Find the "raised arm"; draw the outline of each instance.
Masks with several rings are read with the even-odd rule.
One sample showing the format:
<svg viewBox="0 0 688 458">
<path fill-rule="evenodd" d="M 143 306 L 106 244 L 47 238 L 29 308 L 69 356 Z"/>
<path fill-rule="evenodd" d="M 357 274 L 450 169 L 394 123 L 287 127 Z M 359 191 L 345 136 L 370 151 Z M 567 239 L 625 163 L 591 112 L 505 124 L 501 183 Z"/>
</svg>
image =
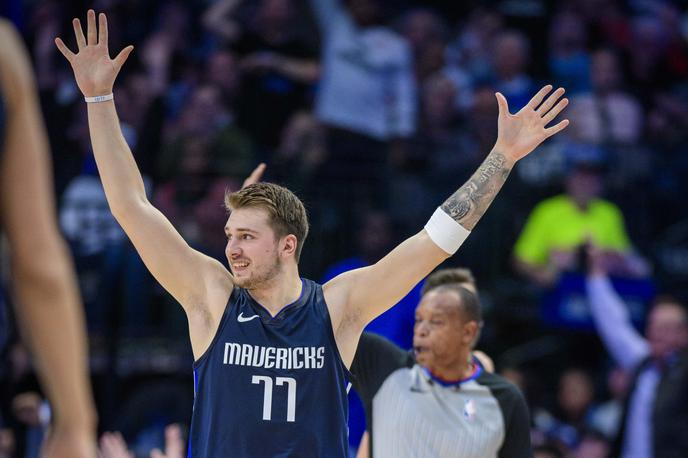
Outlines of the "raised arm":
<svg viewBox="0 0 688 458">
<path fill-rule="evenodd" d="M 374 265 L 342 274 L 325 285 L 326 298 L 334 316 L 334 325 L 345 324 L 341 329 L 340 352 L 353 355 L 355 343 L 362 328 L 401 299 L 415 285 L 455 251 L 485 212 L 503 185 L 515 163 L 528 154 L 546 139 L 568 126 L 568 120 L 564 120 L 551 127 L 546 127 L 564 108 L 569 101 L 565 98 L 560 100 L 565 91 L 560 88 L 550 94 L 552 87 L 548 85 L 541 89 L 524 108 L 514 115 L 509 113 L 506 99 L 500 93 L 496 94 L 499 107 L 498 136 L 495 146 L 482 164 L 469 180 L 444 202 L 423 230 L 405 241 Z"/>
<path fill-rule="evenodd" d="M 589 250 L 590 272 L 586 282 L 587 295 L 591 313 L 597 330 L 606 348 L 617 364 L 626 369 L 633 370 L 650 352 L 648 342 L 633 326 L 626 306 L 614 289 L 602 265 L 601 255 L 593 248 Z"/>
<path fill-rule="evenodd" d="M 257 52 L 247 56 L 242 60 L 240 65 L 242 70 L 248 72 L 255 72 L 272 71 L 281 74 L 290 79 L 303 84 L 314 84 L 318 81 L 320 74 L 320 64 L 314 59 L 294 57 L 286 55 L 270 52 Z"/>
<path fill-rule="evenodd" d="M 198 356 L 207 348 L 233 286 L 230 274 L 219 262 L 192 249 L 176 231 L 170 222 L 147 200 L 142 178 L 129 148 L 122 134 L 113 99 L 100 102 L 88 103 L 88 120 L 94 154 L 111 211 L 133 243 L 145 264 L 157 280 L 184 308 L 189 318 L 189 326 L 194 353 Z M 78 85 L 85 97 L 96 97 L 111 94 L 116 76 L 133 48 L 129 45 L 117 55 L 114 60 L 109 57 L 107 42 L 107 24 L 105 15 L 100 13 L 98 31 L 94 10 L 88 10 L 87 38 L 83 33 L 78 18 L 73 21 L 79 51 L 73 54 L 59 38 L 55 40 L 58 48 L 71 64 Z"/>
<path fill-rule="evenodd" d="M 17 305 L 17 319 L 24 339 L 31 349 L 39 377 L 53 409 L 53 427 L 43 456 L 87 458 L 95 456 L 96 415 L 88 375 L 86 335 L 81 301 L 78 292 L 75 272 L 64 241 L 59 234 L 53 193 L 49 148 L 36 94 L 36 85 L 26 52 L 17 33 L 9 23 L 0 20 L 0 89 L 7 113 L 4 144 L 0 151 L 0 218 L 10 246 L 12 283 Z"/>
</svg>

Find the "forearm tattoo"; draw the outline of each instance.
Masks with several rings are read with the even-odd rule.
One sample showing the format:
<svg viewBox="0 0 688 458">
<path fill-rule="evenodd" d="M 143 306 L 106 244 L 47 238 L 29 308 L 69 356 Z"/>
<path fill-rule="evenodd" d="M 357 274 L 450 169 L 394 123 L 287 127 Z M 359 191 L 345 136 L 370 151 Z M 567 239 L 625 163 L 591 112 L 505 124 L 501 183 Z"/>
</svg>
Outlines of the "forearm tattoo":
<svg viewBox="0 0 688 458">
<path fill-rule="evenodd" d="M 443 203 L 441 208 L 456 221 L 468 230 L 472 230 L 490 205 L 505 182 L 511 170 L 512 165 L 501 152 L 493 151 L 485 160 L 468 181 Z"/>
</svg>

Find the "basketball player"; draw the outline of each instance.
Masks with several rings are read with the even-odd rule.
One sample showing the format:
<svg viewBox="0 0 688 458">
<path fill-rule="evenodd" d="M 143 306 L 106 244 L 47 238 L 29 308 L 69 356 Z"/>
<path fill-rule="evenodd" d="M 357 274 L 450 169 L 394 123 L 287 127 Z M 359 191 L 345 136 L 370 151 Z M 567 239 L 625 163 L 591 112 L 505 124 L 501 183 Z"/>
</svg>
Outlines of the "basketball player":
<svg viewBox="0 0 688 458">
<path fill-rule="evenodd" d="M 87 102 L 92 145 L 110 208 L 156 279 L 181 304 L 187 315 L 193 352 L 196 392 L 189 443 L 191 456 L 243 457 L 272 456 L 347 457 L 346 394 L 348 371 L 361 333 L 366 324 L 400 300 L 413 286 L 458 249 L 501 188 L 514 164 L 551 135 L 566 127 L 568 120 L 546 127 L 567 104 L 563 90 L 546 86 L 517 115 L 510 115 L 503 95 L 497 94 L 500 109 L 499 134 L 495 147 L 472 178 L 437 210 L 424 229 L 398 246 L 375 265 L 344 273 L 322 286 L 299 277 L 298 261 L 309 226 L 301 201 L 287 189 L 273 184 L 257 183 L 227 196 L 225 204 L 231 212 L 225 227 L 230 274 L 220 263 L 190 248 L 169 222 L 146 198 L 142 179 L 120 129 L 112 93 L 115 78 L 133 48 L 128 46 L 113 59 L 108 56 L 106 15 L 101 14 L 96 27 L 96 14 L 89 10 L 85 36 L 78 18 L 73 21 L 78 49 L 75 54 L 58 38 L 55 43 L 74 69 L 75 79 Z"/>
<path fill-rule="evenodd" d="M 365 406 L 368 431 L 362 441 L 357 457 L 459 457 L 464 458 L 493 456 L 506 457 L 531 457 L 529 415 L 525 399 L 514 385 L 487 370 L 472 350 L 477 341 L 482 323 L 480 306 L 472 278 L 465 269 L 443 269 L 428 277 L 417 309 L 412 352 L 405 351 L 382 337 L 367 333 L 362 336 L 351 368 L 355 387 Z"/>
<path fill-rule="evenodd" d="M 27 54 L 19 36 L 9 22 L 0 19 L 0 137 L 0 217 L 3 232 L 9 243 L 12 286 L 16 301 L 16 314 L 22 336 L 32 351 L 38 375 L 52 407 L 52 426 L 42 454 L 47 457 L 92 458 L 96 452 L 95 444 L 96 416 L 88 376 L 84 318 L 75 275 L 65 243 L 58 230 L 53 192 L 48 144 L 38 102 L 34 78 Z"/>
</svg>

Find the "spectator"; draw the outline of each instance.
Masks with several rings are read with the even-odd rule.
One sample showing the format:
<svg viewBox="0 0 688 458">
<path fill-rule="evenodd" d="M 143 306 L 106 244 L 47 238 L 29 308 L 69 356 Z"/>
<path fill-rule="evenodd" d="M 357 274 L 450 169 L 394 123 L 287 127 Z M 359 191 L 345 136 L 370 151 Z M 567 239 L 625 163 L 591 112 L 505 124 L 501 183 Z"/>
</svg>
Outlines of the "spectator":
<svg viewBox="0 0 688 458">
<path fill-rule="evenodd" d="M 608 252 L 608 258 L 618 260 L 617 272 L 630 272 L 634 264 L 629 239 L 625 229 L 621 211 L 612 203 L 600 198 L 602 190 L 602 171 L 599 162 L 578 160 L 571 167 L 565 182 L 565 193 L 545 200 L 538 204 L 531 213 L 516 243 L 514 250 L 517 270 L 536 284 L 545 287 L 553 286 L 562 271 L 585 268 L 577 265 L 577 250 L 590 241 Z"/>
<path fill-rule="evenodd" d="M 456 104 L 457 90 L 452 80 L 439 72 L 425 81 L 422 87 L 419 124 L 417 133 L 407 141 L 406 147 L 395 152 L 391 159 L 389 208 L 394 218 L 413 228 L 422 221 L 418 220 L 431 211 L 435 202 L 450 189 L 457 176 L 467 176 L 479 163 L 483 158 L 478 156 L 478 150 L 471 136 L 467 134 Z M 409 194 L 417 197 L 413 201 L 408 199 Z"/>
<path fill-rule="evenodd" d="M 595 430 L 603 434 L 607 439 L 612 440 L 617 436 L 622 422 L 623 402 L 628 393 L 631 373 L 617 366 L 610 370 L 607 376 L 607 386 L 611 399 L 599 405 L 592 411 L 590 419 L 590 426 Z"/>
<path fill-rule="evenodd" d="M 466 70 L 473 81 L 485 81 L 489 79 L 492 67 L 493 44 L 496 38 L 503 30 L 503 19 L 495 8 L 478 7 L 470 14 L 464 27 L 460 30 L 459 37 L 451 47 L 451 55 L 450 64 L 452 68 L 460 67 Z"/>
<path fill-rule="evenodd" d="M 594 389 L 592 380 L 589 374 L 584 370 L 577 368 L 567 368 L 561 376 L 559 382 L 559 387 L 557 399 L 558 414 L 562 420 L 576 428 L 579 432 L 583 431 L 586 424 L 586 420 L 591 408 L 594 397 Z"/>
<path fill-rule="evenodd" d="M 337 207 L 338 225 L 350 219 L 352 202 L 383 204 L 386 193 L 385 170 L 390 142 L 409 137 L 415 131 L 416 99 L 412 52 L 406 40 L 381 24 L 382 12 L 380 0 L 349 0 L 343 6 L 339 0 L 311 0 L 311 6 L 319 25 L 322 39 L 322 77 L 316 103 L 317 118 L 328 127 L 328 158 L 319 174 L 325 185 L 323 189 L 332 189 L 334 194 L 323 197 Z"/>
<path fill-rule="evenodd" d="M 343 7 L 338 0 L 311 1 L 323 39 L 323 77 L 317 103 L 317 112 L 320 119 L 328 125 L 378 140 L 387 140 L 406 137 L 415 131 L 415 86 L 412 71 L 412 55 L 407 42 L 388 28 L 379 24 L 382 17 L 380 0 L 350 0 Z"/>
<path fill-rule="evenodd" d="M 611 356 L 620 367 L 633 372 L 632 387 L 626 400 L 621 431 L 616 446 L 616 453 L 623 457 L 655 457 L 688 455 L 688 399 L 685 395 L 685 387 L 688 382 L 688 313 L 682 304 L 671 298 L 657 298 L 649 313 L 644 337 L 635 329 L 629 320 L 627 309 L 609 282 L 605 263 L 598 250 L 590 249 L 590 275 L 587 282 L 588 296 L 592 314 L 599 334 Z"/>
<path fill-rule="evenodd" d="M 582 18 L 573 12 L 567 11 L 555 16 L 550 24 L 549 39 L 550 52 L 549 59 L 549 69 L 552 75 L 559 84 L 566 88 L 569 93 L 573 95 L 579 92 L 588 91 L 590 87 L 590 57 L 586 49 L 586 42 L 587 38 L 585 24 Z"/>
<path fill-rule="evenodd" d="M 676 80 L 676 75 L 671 70 L 668 51 L 674 31 L 662 22 L 660 18 L 654 15 L 640 15 L 631 22 L 632 40 L 632 47 L 629 51 L 630 63 L 629 67 L 631 80 L 641 93 L 648 94 L 667 87 Z M 682 56 L 685 60 L 685 49 Z"/>
<path fill-rule="evenodd" d="M 225 103 L 230 104 L 235 102 L 239 92 L 241 85 L 238 59 L 234 52 L 226 49 L 221 49 L 213 52 L 208 58 L 205 74 L 205 82 L 219 89 L 221 94 L 221 98 Z"/>
<path fill-rule="evenodd" d="M 578 368 L 572 367 L 564 370 L 559 379 L 556 401 L 554 408 L 550 411 L 538 409 L 534 416 L 534 426 L 547 437 L 553 439 L 571 449 L 576 449 L 582 440 L 584 434 L 587 430 L 588 413 L 590 413 L 594 395 L 594 391 L 591 378 L 586 372 Z"/>
<path fill-rule="evenodd" d="M 319 67 L 314 49 L 295 33 L 300 28 L 295 23 L 294 0 L 260 0 L 252 14 L 243 22 L 236 11 L 242 2 L 238 0 L 218 0 L 204 12 L 203 21 L 207 29 L 220 38 L 223 46 L 231 48 L 237 54 L 242 75 L 242 89 L 238 96 L 238 122 L 260 145 L 272 149 L 277 146 L 282 129 L 291 115 L 308 104 L 310 89 L 319 76 Z"/>
<path fill-rule="evenodd" d="M 643 131 L 643 115 L 641 106 L 635 98 L 623 90 L 623 76 L 617 54 L 609 49 L 597 50 L 592 56 L 590 70 L 590 79 L 592 91 L 586 94 L 579 94 L 571 99 L 573 129 L 569 134 L 575 141 L 603 145 L 629 145 L 637 142 Z"/>
<path fill-rule="evenodd" d="M 407 12 L 401 20 L 401 34 L 408 42 L 413 52 L 415 65 L 416 80 L 422 83 L 429 77 L 441 71 L 446 66 L 445 55 L 448 33 L 447 27 L 441 16 L 432 10 L 420 7 Z"/>
<path fill-rule="evenodd" d="M 205 83 L 192 91 L 184 107 L 179 120 L 169 128 L 169 136 L 163 147 L 158 168 L 161 179 L 167 181 L 180 172 L 180 166 L 185 163 L 180 160 L 188 149 L 207 148 L 207 170 L 212 170 L 216 174 L 239 179 L 249 174 L 253 166 L 254 156 L 254 147 L 251 137 L 234 123 L 233 108 L 222 99 L 220 88 Z"/>
<path fill-rule="evenodd" d="M 494 87 L 506 97 L 514 111 L 518 111 L 528 102 L 535 87 L 534 80 L 526 73 L 530 62 L 530 42 L 525 34 L 513 30 L 500 33 L 495 39 L 492 60 L 494 75 Z"/>
</svg>

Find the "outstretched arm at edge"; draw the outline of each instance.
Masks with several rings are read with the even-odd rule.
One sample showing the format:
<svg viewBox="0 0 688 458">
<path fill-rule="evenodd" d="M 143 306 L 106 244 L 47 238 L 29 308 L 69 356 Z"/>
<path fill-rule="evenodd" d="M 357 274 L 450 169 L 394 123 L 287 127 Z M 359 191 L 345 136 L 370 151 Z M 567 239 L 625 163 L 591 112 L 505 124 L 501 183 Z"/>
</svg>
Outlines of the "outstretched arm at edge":
<svg viewBox="0 0 688 458">
<path fill-rule="evenodd" d="M 506 99 L 500 93 L 496 94 L 499 107 L 498 138 L 494 148 L 471 178 L 443 203 L 422 231 L 403 242 L 377 263 L 371 266 L 347 272 L 333 279 L 325 285 L 326 299 L 333 315 L 333 325 L 344 360 L 350 361 L 354 354 L 358 336 L 365 325 L 398 302 L 416 284 L 442 262 L 453 254 L 486 211 L 502 187 L 515 163 L 528 154 L 547 138 L 564 129 L 568 124 L 567 119 L 551 127 L 546 127 L 564 108 L 568 102 L 566 98 L 559 100 L 565 92 L 559 88 L 547 97 L 552 90 L 552 86 L 544 86 L 521 111 L 514 115 L 509 113 Z"/>
<path fill-rule="evenodd" d="M 45 456 L 71 456 L 81 458 L 92 457 L 95 453 L 95 433 L 97 420 L 89 380 L 86 335 L 82 305 L 78 292 L 75 271 L 58 228 L 52 186 L 49 147 L 39 107 L 34 77 L 23 44 L 11 24 L 0 20 L 0 87 L 7 109 L 4 151 L 0 151 L 0 204 L 3 226 L 10 244 L 12 283 L 17 302 L 17 319 L 24 339 L 32 351 L 39 377 L 53 409 L 53 428 L 44 450 Z"/>
<path fill-rule="evenodd" d="M 88 103 L 88 119 L 93 151 L 111 211 L 131 240 L 145 264 L 155 278 L 184 308 L 188 316 L 192 347 L 197 358 L 203 353 L 212 339 L 233 286 L 231 274 L 217 261 L 191 248 L 162 213 L 149 202 L 146 196 L 142 178 L 131 152 L 122 134 L 117 115 L 114 100 Z M 79 51 L 74 55 L 58 37 L 56 44 L 72 66 L 78 85 L 85 97 L 105 96 L 111 94 L 116 76 L 133 48 L 129 46 L 120 52 L 114 60 L 110 59 L 107 46 L 107 22 L 104 14 L 100 14 L 97 29 L 95 11 L 88 10 L 87 38 L 83 34 L 79 19 L 74 19 L 73 23 Z"/>
</svg>

